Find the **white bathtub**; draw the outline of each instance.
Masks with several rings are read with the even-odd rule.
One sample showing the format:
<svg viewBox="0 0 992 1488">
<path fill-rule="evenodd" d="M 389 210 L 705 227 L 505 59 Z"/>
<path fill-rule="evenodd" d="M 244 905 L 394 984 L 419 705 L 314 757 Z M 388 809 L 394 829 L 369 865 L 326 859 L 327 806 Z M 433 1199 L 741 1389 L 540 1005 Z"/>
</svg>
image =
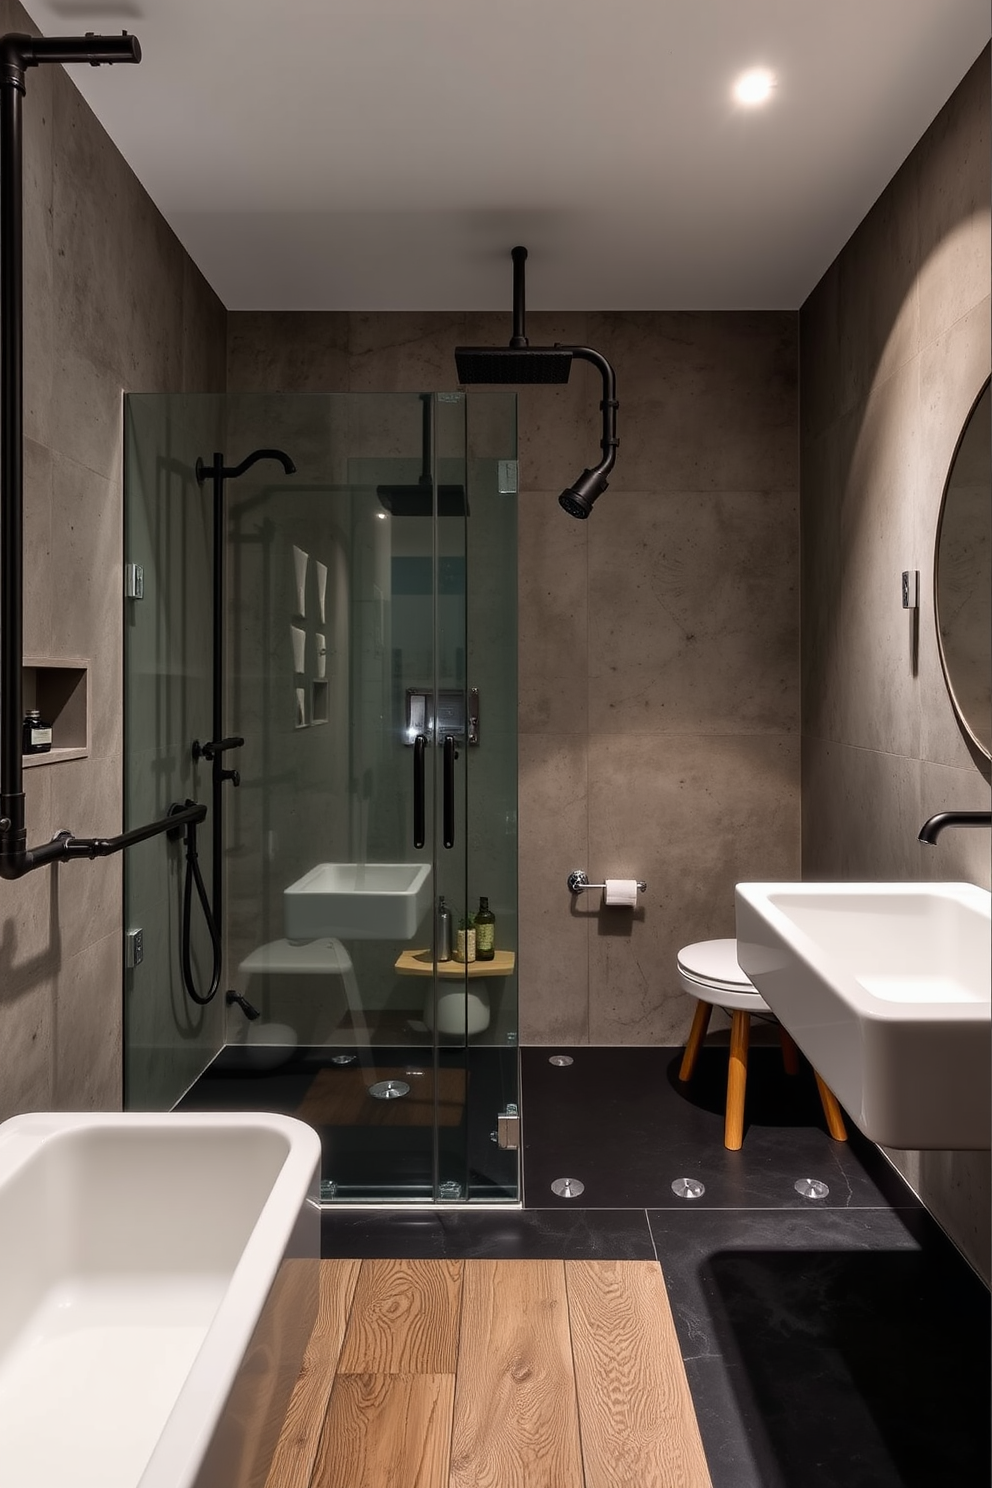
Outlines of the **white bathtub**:
<svg viewBox="0 0 992 1488">
<path fill-rule="evenodd" d="M 0 1125 L 0 1484 L 8 1488 L 241 1488 L 263 1484 L 317 1308 L 319 1138 L 310 1128 L 292 1119 L 268 1114 L 58 1114 L 20 1115 Z"/>
</svg>

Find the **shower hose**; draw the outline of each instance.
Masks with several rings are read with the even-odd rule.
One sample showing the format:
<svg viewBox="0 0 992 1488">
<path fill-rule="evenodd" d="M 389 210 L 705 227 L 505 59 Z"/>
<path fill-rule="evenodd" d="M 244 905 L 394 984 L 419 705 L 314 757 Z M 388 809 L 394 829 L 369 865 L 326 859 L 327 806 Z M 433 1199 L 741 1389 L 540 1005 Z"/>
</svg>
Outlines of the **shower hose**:
<svg viewBox="0 0 992 1488">
<path fill-rule="evenodd" d="M 209 899 L 199 865 L 196 841 L 196 823 L 190 822 L 186 826 L 185 841 L 186 868 L 185 872 L 181 934 L 181 962 L 184 987 L 191 1000 L 200 1005 L 208 1005 L 216 995 L 220 982 L 222 966 L 221 936 Z M 198 991 L 192 965 L 191 942 L 192 898 L 194 887 L 205 919 L 211 943 L 212 963 L 209 987 L 205 993 Z"/>
</svg>

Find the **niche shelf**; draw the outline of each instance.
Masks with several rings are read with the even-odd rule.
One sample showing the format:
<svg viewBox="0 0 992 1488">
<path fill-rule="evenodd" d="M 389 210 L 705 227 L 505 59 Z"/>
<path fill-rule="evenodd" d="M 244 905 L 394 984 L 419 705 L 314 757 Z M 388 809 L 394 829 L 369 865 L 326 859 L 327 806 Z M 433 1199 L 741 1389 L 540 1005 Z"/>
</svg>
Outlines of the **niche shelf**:
<svg viewBox="0 0 992 1488">
<path fill-rule="evenodd" d="M 52 750 L 43 754 L 23 756 L 23 769 L 55 764 L 69 760 L 87 757 L 89 753 L 89 662 L 85 659 L 57 659 L 26 657 L 23 662 L 22 678 L 23 710 L 39 709 L 43 719 L 51 724 L 53 732 Z"/>
</svg>

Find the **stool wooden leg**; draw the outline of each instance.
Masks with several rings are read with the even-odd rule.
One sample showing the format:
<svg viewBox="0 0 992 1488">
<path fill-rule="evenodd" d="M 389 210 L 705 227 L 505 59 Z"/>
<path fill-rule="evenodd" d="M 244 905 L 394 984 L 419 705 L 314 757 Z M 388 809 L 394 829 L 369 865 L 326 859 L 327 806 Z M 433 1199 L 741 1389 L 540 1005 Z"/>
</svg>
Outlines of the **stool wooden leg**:
<svg viewBox="0 0 992 1488">
<path fill-rule="evenodd" d="M 732 1023 L 725 1120 L 725 1147 L 730 1150 L 738 1150 L 742 1146 L 750 1016 L 746 1011 L 734 1010 L 732 1014 Z"/>
<path fill-rule="evenodd" d="M 706 1033 L 713 1006 L 700 1000 L 697 1005 L 690 1033 L 684 1052 L 679 1072 L 679 1080 L 686 1083 L 691 1077 L 695 1068 L 701 1046 Z"/>
<path fill-rule="evenodd" d="M 846 1128 L 840 1106 L 836 1098 L 816 1071 L 814 1071 L 815 1077 L 828 1130 L 831 1137 L 838 1141 L 847 1141 L 847 1136 Z"/>
<path fill-rule="evenodd" d="M 799 1051 L 794 1041 L 784 1027 L 779 1025 L 779 1033 L 783 1064 L 786 1073 L 791 1076 L 797 1075 L 799 1071 Z"/>
</svg>

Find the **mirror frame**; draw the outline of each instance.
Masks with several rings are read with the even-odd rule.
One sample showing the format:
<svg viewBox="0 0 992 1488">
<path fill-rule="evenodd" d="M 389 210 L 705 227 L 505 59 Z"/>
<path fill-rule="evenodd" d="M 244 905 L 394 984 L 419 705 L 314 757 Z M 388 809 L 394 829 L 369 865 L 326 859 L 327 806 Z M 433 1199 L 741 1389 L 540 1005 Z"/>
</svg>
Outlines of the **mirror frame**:
<svg viewBox="0 0 992 1488">
<path fill-rule="evenodd" d="M 992 384 L 992 376 L 987 376 L 972 401 L 957 438 L 947 469 L 940 503 L 933 550 L 932 597 L 934 629 L 944 683 L 956 719 L 964 734 L 970 750 L 985 777 L 989 778 L 992 771 L 992 755 L 989 748 L 976 735 L 959 702 L 951 677 L 941 632 L 938 593 L 940 548 L 949 490 L 958 454 L 978 405 Z"/>
</svg>

